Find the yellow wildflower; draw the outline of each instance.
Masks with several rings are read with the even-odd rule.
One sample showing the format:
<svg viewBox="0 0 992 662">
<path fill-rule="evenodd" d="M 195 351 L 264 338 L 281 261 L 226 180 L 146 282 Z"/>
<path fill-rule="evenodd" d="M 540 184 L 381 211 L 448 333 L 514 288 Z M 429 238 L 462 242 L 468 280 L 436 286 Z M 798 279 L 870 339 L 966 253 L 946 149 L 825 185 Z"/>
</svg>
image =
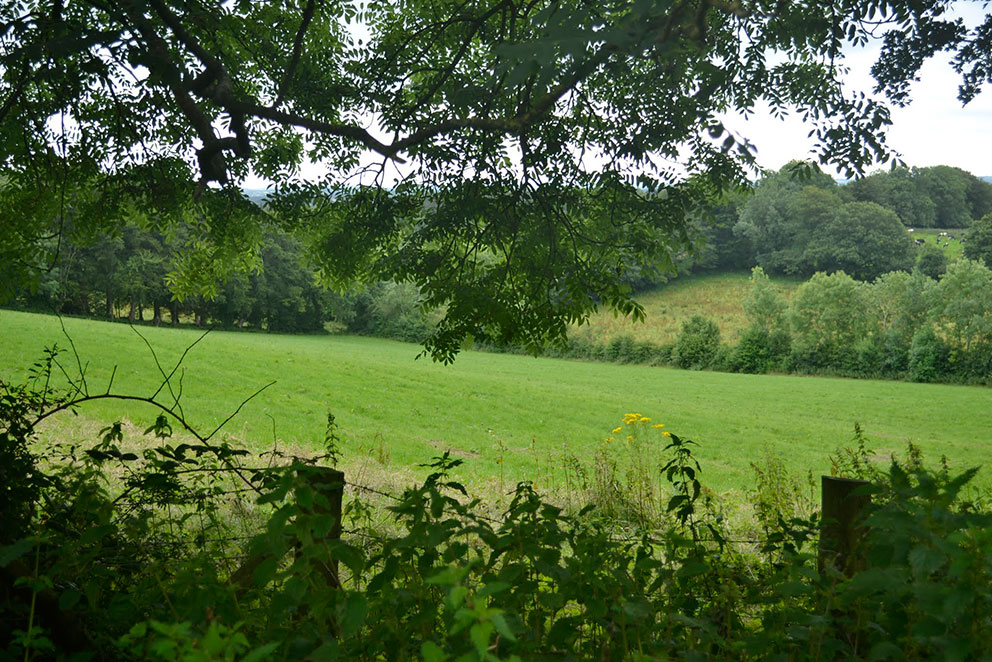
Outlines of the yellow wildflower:
<svg viewBox="0 0 992 662">
<path fill-rule="evenodd" d="M 619 426 L 612 430 L 613 435 L 621 431 L 622 427 L 620 426 Z"/>
<path fill-rule="evenodd" d="M 652 426 L 652 427 L 656 429 L 659 429 L 664 427 L 664 424 L 656 424 Z"/>
<path fill-rule="evenodd" d="M 642 416 L 639 420 L 639 422 L 646 423 L 646 422 L 650 422 L 652 419 L 649 417 Z"/>
<path fill-rule="evenodd" d="M 633 436 L 631 435 L 627 435 L 627 441 L 629 441 L 633 440 Z"/>
<path fill-rule="evenodd" d="M 671 437 L 672 436 L 670 432 L 664 431 L 663 430 L 662 434 L 667 437 Z"/>
</svg>

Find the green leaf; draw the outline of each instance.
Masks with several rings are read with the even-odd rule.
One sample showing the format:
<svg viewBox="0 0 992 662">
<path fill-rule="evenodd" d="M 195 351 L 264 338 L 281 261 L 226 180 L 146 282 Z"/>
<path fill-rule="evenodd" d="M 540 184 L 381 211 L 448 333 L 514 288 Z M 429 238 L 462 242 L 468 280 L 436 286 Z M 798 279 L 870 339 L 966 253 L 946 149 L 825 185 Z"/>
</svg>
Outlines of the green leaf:
<svg viewBox="0 0 992 662">
<path fill-rule="evenodd" d="M 278 649 L 280 644 L 275 642 L 271 642 L 263 645 L 251 651 L 242 658 L 241 657 L 241 662 L 260 662 L 271 659 L 273 653 Z"/>
<path fill-rule="evenodd" d="M 421 647 L 421 652 L 424 662 L 444 662 L 450 657 L 438 645 L 431 641 L 425 641 Z"/>
<path fill-rule="evenodd" d="M 0 567 L 5 567 L 11 562 L 27 553 L 33 549 L 36 542 L 35 538 L 24 538 L 4 547 L 0 547 Z"/>
<path fill-rule="evenodd" d="M 271 582 L 276 576 L 278 569 L 278 560 L 272 557 L 269 557 L 262 561 L 260 565 L 255 570 L 253 574 L 253 581 L 256 588 L 262 588 Z"/>
<path fill-rule="evenodd" d="M 469 594 L 469 589 L 463 586 L 457 585 L 452 587 L 449 593 L 449 602 L 452 607 L 458 607 L 463 604 L 465 597 Z"/>
<path fill-rule="evenodd" d="M 63 592 L 59 597 L 59 610 L 70 610 L 79 602 L 82 597 L 82 593 L 78 590 L 73 588 L 69 588 Z"/>
<path fill-rule="evenodd" d="M 908 560 L 916 575 L 928 576 L 942 567 L 946 559 L 945 555 L 939 551 L 928 547 L 919 546 L 910 551 L 908 556 Z"/>
<path fill-rule="evenodd" d="M 480 622 L 473 625 L 470 629 L 469 633 L 472 641 L 480 658 L 484 658 L 486 652 L 488 648 L 490 637 L 494 628 L 493 622 Z"/>
<path fill-rule="evenodd" d="M 486 583 L 477 593 L 479 597 L 485 597 L 492 596 L 511 588 L 511 584 L 507 582 L 495 581 Z"/>
<path fill-rule="evenodd" d="M 342 637 L 347 638 L 354 636 L 361 629 L 364 624 L 368 610 L 368 602 L 365 596 L 360 593 L 352 593 L 346 598 L 340 622 L 340 628 Z"/>
<path fill-rule="evenodd" d="M 304 510 L 312 510 L 314 496 L 311 488 L 302 484 L 296 488 L 295 493 L 297 502 Z"/>
<path fill-rule="evenodd" d="M 490 618 L 498 634 L 509 641 L 516 641 L 515 635 L 513 634 L 506 621 L 501 611 L 492 611 Z"/>
</svg>

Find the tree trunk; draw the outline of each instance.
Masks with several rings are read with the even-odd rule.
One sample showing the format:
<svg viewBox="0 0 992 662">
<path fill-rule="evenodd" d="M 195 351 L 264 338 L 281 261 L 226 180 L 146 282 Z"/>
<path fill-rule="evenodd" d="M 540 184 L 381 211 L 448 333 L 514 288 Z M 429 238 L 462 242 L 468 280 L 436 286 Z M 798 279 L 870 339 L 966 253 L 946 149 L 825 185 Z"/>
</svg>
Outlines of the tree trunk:
<svg viewBox="0 0 992 662">
<path fill-rule="evenodd" d="M 162 321 L 161 316 L 161 305 L 157 302 L 153 304 L 153 324 L 156 326 L 160 326 Z"/>
<path fill-rule="evenodd" d="M 174 327 L 179 325 L 179 306 L 178 302 L 172 302 L 170 306 L 170 315 L 171 323 Z"/>
<path fill-rule="evenodd" d="M 132 297 L 130 304 L 130 308 L 128 316 L 128 321 L 131 323 L 135 322 L 136 318 L 138 304 L 136 298 Z"/>
<path fill-rule="evenodd" d="M 109 289 L 105 291 L 105 303 L 106 317 L 110 319 L 114 317 L 113 305 L 113 301 L 111 293 Z"/>
</svg>

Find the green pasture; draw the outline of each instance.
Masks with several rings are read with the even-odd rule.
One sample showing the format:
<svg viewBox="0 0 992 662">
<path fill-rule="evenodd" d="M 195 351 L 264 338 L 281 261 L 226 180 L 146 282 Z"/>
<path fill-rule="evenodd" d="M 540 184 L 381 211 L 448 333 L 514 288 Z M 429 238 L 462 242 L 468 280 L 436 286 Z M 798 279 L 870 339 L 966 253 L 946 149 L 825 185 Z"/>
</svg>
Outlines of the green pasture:
<svg viewBox="0 0 992 662">
<path fill-rule="evenodd" d="M 915 228 L 911 236 L 915 239 L 921 239 L 928 243 L 936 245 L 942 249 L 949 260 L 959 259 L 963 257 L 963 246 L 962 239 L 969 229 L 965 228 L 954 229 L 936 228 Z M 943 237 L 939 236 L 941 232 L 947 232 L 949 236 Z M 949 238 L 951 234 L 955 237 L 953 239 Z"/>
<path fill-rule="evenodd" d="M 648 341 L 658 344 L 674 344 L 684 322 L 700 312 L 718 324 L 722 342 L 736 343 L 739 334 L 748 324 L 741 302 L 750 290 L 749 272 L 740 272 L 684 276 L 656 289 L 638 294 L 635 298 L 644 308 L 647 319 L 642 323 L 604 311 L 593 315 L 588 324 L 572 329 L 569 336 L 605 344 L 618 335 L 628 335 L 638 341 Z M 787 298 L 803 281 L 797 278 L 772 277 L 772 282 L 776 284 Z"/>
<path fill-rule="evenodd" d="M 186 418 L 201 430 L 210 431 L 252 393 L 272 381 L 276 383 L 249 402 L 223 432 L 250 447 L 319 448 L 328 411 L 334 412 L 341 427 L 346 457 L 377 457 L 370 471 L 410 475 L 410 468 L 446 450 L 466 460 L 462 475 L 475 486 L 512 486 L 518 480 L 535 480 L 539 487 L 559 480 L 568 455 L 590 460 L 626 412 L 640 412 L 681 436 L 696 440 L 705 484 L 719 491 L 747 488 L 752 480 L 749 464 L 772 454 L 798 474 L 828 472 L 830 452 L 850 441 L 855 420 L 863 427 L 880 460 L 914 442 L 934 461 L 944 453 L 957 468 L 986 463 L 990 456 L 992 390 L 976 387 L 784 376 L 753 376 L 465 352 L 450 367 L 416 359 L 418 346 L 379 339 L 339 336 L 297 336 L 212 332 L 190 350 L 172 387 L 179 389 L 179 375 Z M 147 346 L 128 325 L 77 319 L 63 320 L 86 371 L 90 393 L 105 392 L 115 365 L 113 392 L 151 395 L 162 381 Z M 56 317 L 0 310 L 0 377 L 20 381 L 48 345 L 69 346 Z M 125 417 L 140 427 L 153 421 L 155 412 L 146 406 L 103 401 L 53 424 L 59 438 L 80 442 L 96 436 L 97 424 Z M 195 330 L 139 327 L 168 371 L 199 335 Z M 663 438 L 658 434 L 658 454 L 644 460 L 660 461 Z M 76 360 L 66 353 L 61 358 L 71 368 Z M 988 476 L 979 475 L 979 484 L 992 485 Z"/>
</svg>

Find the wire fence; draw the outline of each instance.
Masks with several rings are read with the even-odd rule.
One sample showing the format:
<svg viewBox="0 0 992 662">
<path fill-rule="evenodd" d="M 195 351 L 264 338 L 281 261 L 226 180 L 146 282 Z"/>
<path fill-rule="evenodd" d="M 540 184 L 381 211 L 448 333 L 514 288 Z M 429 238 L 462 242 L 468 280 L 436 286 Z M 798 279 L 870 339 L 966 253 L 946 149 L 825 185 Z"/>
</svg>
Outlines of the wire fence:
<svg viewBox="0 0 992 662">
<path fill-rule="evenodd" d="M 213 546 L 231 549 L 246 549 L 249 543 L 264 531 L 264 516 L 261 516 L 254 527 L 249 521 L 244 521 L 244 533 L 213 536 L 207 535 L 207 529 L 213 528 L 209 522 L 201 523 L 197 531 L 189 531 L 190 541 L 199 547 Z M 762 549 L 772 546 L 781 546 L 784 542 L 781 535 L 774 538 L 726 535 L 704 535 L 708 527 L 702 524 L 681 534 L 694 543 L 747 546 Z M 608 537 L 611 542 L 622 543 L 633 543 L 645 540 L 655 542 L 671 536 L 672 527 L 651 527 L 641 523 L 616 520 L 617 531 Z M 405 497 L 384 489 L 344 478 L 342 473 L 341 478 L 336 480 L 342 495 L 348 490 L 355 494 L 360 493 L 372 495 L 396 504 L 404 502 Z M 391 535 L 384 529 L 380 531 L 371 526 L 343 528 L 344 521 L 340 521 L 341 533 L 348 536 L 355 536 L 371 541 L 384 541 Z M 487 522 L 497 529 L 507 524 L 510 518 L 508 511 L 501 516 L 494 516 L 476 511 L 464 515 L 468 519 Z M 254 489 L 242 486 L 214 492 L 212 496 L 227 496 L 242 500 L 246 493 L 258 492 Z M 241 471 L 254 472 L 269 470 L 276 467 L 240 467 Z M 224 558 L 241 559 L 247 558 L 247 553 L 233 553 Z M 218 468 L 217 473 L 231 473 L 229 468 Z M 174 541 L 160 543 L 164 546 L 175 544 Z"/>
</svg>

